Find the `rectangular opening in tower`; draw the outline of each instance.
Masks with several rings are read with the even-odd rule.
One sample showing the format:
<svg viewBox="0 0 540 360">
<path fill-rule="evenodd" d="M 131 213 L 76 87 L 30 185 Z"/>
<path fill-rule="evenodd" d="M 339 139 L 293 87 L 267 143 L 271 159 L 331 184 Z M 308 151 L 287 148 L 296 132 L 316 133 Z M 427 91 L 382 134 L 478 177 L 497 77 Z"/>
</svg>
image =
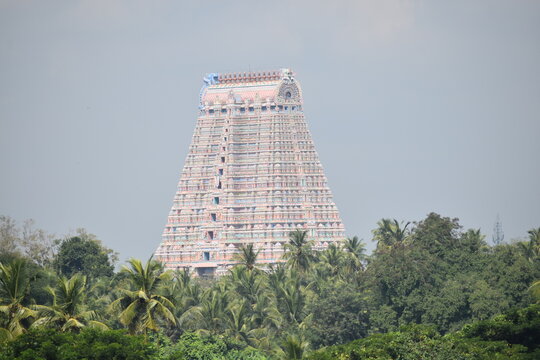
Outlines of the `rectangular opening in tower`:
<svg viewBox="0 0 540 360">
<path fill-rule="evenodd" d="M 216 220 L 217 222 L 217 217 L 216 213 L 212 213 L 210 214 L 211 216 L 211 220 L 215 222 Z"/>
<path fill-rule="evenodd" d="M 214 197 L 213 200 L 213 204 L 215 205 L 219 205 L 219 197 Z"/>
<path fill-rule="evenodd" d="M 213 240 L 214 238 L 214 232 L 212 231 L 208 231 L 208 236 L 209 240 Z"/>
<path fill-rule="evenodd" d="M 203 252 L 203 257 L 204 261 L 209 261 L 210 259 L 210 253 L 208 252 Z"/>
</svg>

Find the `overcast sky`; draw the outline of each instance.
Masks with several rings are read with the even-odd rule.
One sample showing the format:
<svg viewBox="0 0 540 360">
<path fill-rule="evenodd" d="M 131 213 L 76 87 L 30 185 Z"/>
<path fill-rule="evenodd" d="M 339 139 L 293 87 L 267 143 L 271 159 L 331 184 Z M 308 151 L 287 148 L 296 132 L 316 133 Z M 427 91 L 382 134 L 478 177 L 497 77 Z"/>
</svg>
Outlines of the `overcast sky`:
<svg viewBox="0 0 540 360">
<path fill-rule="evenodd" d="M 204 73 L 293 68 L 303 89 L 306 118 L 348 234 L 369 240 L 378 220 L 385 217 L 418 222 L 431 211 L 459 219 L 465 228 L 479 228 L 491 239 L 494 222 L 499 213 L 507 239 L 527 236 L 527 230 L 540 225 L 540 1 L 358 1 L 140 1 L 88 0 L 50 1 L 0 0 L 0 213 L 19 220 L 34 218 L 38 226 L 59 235 L 84 227 L 125 258 L 131 257 L 148 258 L 158 245 L 196 122 L 199 91 Z"/>
</svg>

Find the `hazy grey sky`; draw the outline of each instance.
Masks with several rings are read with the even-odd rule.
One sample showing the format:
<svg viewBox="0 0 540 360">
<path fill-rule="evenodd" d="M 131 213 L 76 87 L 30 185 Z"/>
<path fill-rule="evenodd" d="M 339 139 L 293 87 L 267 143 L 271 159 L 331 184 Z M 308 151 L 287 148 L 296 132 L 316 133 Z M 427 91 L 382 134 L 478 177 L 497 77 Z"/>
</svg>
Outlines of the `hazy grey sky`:
<svg viewBox="0 0 540 360">
<path fill-rule="evenodd" d="M 527 229 L 540 226 L 540 1 L 260 1 L 140 1 L 88 0 L 50 1 L 0 0 L 0 213 L 21 221 L 33 217 L 39 227 L 61 235 L 81 226 L 98 235 L 104 243 L 126 257 L 147 258 L 158 245 L 192 135 L 197 115 L 198 95 L 204 73 L 293 68 L 303 88 L 306 118 L 348 233 L 368 240 L 378 219 L 420 220 L 431 211 L 459 219 L 465 227 L 481 228 L 489 239 L 498 212 L 507 238 L 526 236 Z"/>
</svg>

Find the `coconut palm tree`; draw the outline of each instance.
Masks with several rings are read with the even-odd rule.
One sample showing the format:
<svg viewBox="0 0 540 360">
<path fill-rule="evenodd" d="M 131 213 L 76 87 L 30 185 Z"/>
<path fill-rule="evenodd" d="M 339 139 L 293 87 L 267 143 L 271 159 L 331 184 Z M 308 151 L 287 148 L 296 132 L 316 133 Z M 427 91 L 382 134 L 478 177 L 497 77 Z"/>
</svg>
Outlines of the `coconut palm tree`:
<svg viewBox="0 0 540 360">
<path fill-rule="evenodd" d="M 540 257 L 540 228 L 536 229 L 532 229 L 528 231 L 529 235 L 529 241 L 523 241 L 518 243 L 519 248 L 521 249 L 524 255 L 528 261 L 533 262 Z"/>
<path fill-rule="evenodd" d="M 257 251 L 254 250 L 254 246 L 250 243 L 245 246 L 240 247 L 240 252 L 234 256 L 234 260 L 236 260 L 240 265 L 244 265 L 250 271 L 254 269 L 256 262 L 260 249 Z"/>
<path fill-rule="evenodd" d="M 312 245 L 312 241 L 308 241 L 307 236 L 307 231 L 302 231 L 298 229 L 289 234 L 289 242 L 285 246 L 285 252 L 283 256 L 287 261 L 288 266 L 301 272 L 305 272 L 309 267 L 315 258 L 313 254 Z"/>
<path fill-rule="evenodd" d="M 250 271 L 247 267 L 235 267 L 230 270 L 230 282 L 235 292 L 251 304 L 255 303 L 257 297 L 264 289 L 264 280 L 263 275 L 258 272 L 254 271 Z"/>
<path fill-rule="evenodd" d="M 184 323 L 187 316 L 183 316 L 193 307 L 196 306 L 200 303 L 201 293 L 201 288 L 199 283 L 193 281 L 188 267 L 182 270 L 176 270 L 171 279 L 167 279 L 163 284 L 162 291 L 162 295 L 171 300 L 174 305 L 174 313 L 176 320 L 176 325 L 169 329 L 167 334 L 172 337 L 181 335 L 186 329 Z"/>
<path fill-rule="evenodd" d="M 276 305 L 276 300 L 274 296 L 267 290 L 258 294 L 256 298 L 254 303 L 251 308 L 252 316 L 252 322 L 254 326 L 268 330 L 272 331 L 277 330 L 281 326 L 282 320 L 281 314 L 280 314 Z"/>
<path fill-rule="evenodd" d="M 275 295 L 279 295 L 279 290 L 282 284 L 284 284 L 287 279 L 287 270 L 284 263 L 277 263 L 275 264 L 271 264 L 269 269 L 268 276 L 268 280 L 269 288 L 273 291 Z"/>
<path fill-rule="evenodd" d="M 364 271 L 364 263 L 366 260 L 365 245 L 362 241 L 358 239 L 358 236 L 354 236 L 354 237 L 346 239 L 343 245 L 343 247 L 347 253 L 347 255 L 345 258 L 345 267 L 347 270 L 347 272 L 353 274 L 359 271 Z"/>
<path fill-rule="evenodd" d="M 158 262 L 151 259 L 143 265 L 141 261 L 137 259 L 129 259 L 129 267 L 124 265 L 122 272 L 126 274 L 131 284 L 131 289 L 122 289 L 123 295 L 111 304 L 112 309 L 119 312 L 119 321 L 126 326 L 131 334 L 143 333 L 146 335 L 149 330 L 157 331 L 162 323 L 176 324 L 176 320 L 173 313 L 174 305 L 168 298 L 160 294 L 160 285 L 163 281 L 171 276 L 170 272 L 163 272 L 162 265 Z"/>
<path fill-rule="evenodd" d="M 30 281 L 27 264 L 23 259 L 16 259 L 6 264 L 0 263 L 0 312 L 1 316 L 0 319 L 3 328 L 0 328 L 0 337 L 7 339 L 13 338 L 25 332 L 30 323 L 31 318 L 36 317 L 36 312 L 22 304 L 28 292 Z"/>
<path fill-rule="evenodd" d="M 328 269 L 329 275 L 333 277 L 337 276 L 345 265 L 345 254 L 339 245 L 333 243 L 328 246 L 329 247 L 320 254 L 320 258 L 323 266 Z"/>
<path fill-rule="evenodd" d="M 372 231 L 374 235 L 373 240 L 377 242 L 377 251 L 384 251 L 393 247 L 401 247 L 406 244 L 407 240 L 409 239 L 410 231 L 407 229 L 411 222 L 406 222 L 404 226 L 396 220 L 382 219 L 377 224 L 378 228 Z"/>
<path fill-rule="evenodd" d="M 366 259 L 365 250 L 365 245 L 362 240 L 355 236 L 354 237 L 346 239 L 344 243 L 344 249 L 349 253 L 355 258 L 362 269 L 363 269 L 363 263 Z"/>
<path fill-rule="evenodd" d="M 88 289 L 86 299 L 87 307 L 90 308 L 99 313 L 105 313 L 108 307 L 118 294 L 118 279 L 115 277 L 110 278 L 108 277 L 100 277 L 91 282 L 91 284 L 87 284 Z"/>
<path fill-rule="evenodd" d="M 200 302 L 198 305 L 191 308 L 183 314 L 181 321 L 197 331 L 198 333 L 206 335 L 208 334 L 215 335 L 221 332 L 224 326 L 224 321 L 226 310 L 229 304 L 229 295 L 226 288 L 223 284 L 219 284 L 215 289 L 210 288 L 203 292 Z"/>
<path fill-rule="evenodd" d="M 86 284 L 86 277 L 80 274 L 75 274 L 69 279 L 62 276 L 58 278 L 55 288 L 47 287 L 47 291 L 51 294 L 53 301 L 52 306 L 38 305 L 33 307 L 38 311 L 40 318 L 34 322 L 33 327 L 46 326 L 52 326 L 63 331 L 77 331 L 87 326 L 104 329 L 108 329 L 107 325 L 95 320 L 97 316 L 96 312 L 91 310 L 87 310 L 85 303 L 87 289 Z"/>
<path fill-rule="evenodd" d="M 532 255 L 533 253 L 534 258 L 539 258 L 540 256 L 540 228 L 536 228 L 538 229 L 532 229 L 528 231 L 529 237 L 529 241 L 531 245 Z"/>
<path fill-rule="evenodd" d="M 540 303 L 540 280 L 537 280 L 530 286 L 529 291 L 534 299 L 535 299 L 537 303 Z"/>
<path fill-rule="evenodd" d="M 251 320 L 249 314 L 249 305 L 245 300 L 230 304 L 225 312 L 224 325 L 224 334 L 227 338 L 231 338 L 236 340 L 243 341 L 249 344 L 252 337 L 250 333 L 252 329 L 251 326 Z"/>
<path fill-rule="evenodd" d="M 305 341 L 295 335 L 290 335 L 283 341 L 279 356 L 281 359 L 292 360 L 301 360 L 304 356 L 304 354 L 308 348 L 309 344 Z"/>
<path fill-rule="evenodd" d="M 306 314 L 305 311 L 305 296 L 302 290 L 299 279 L 291 279 L 285 284 L 281 287 L 281 294 L 280 299 L 282 300 L 282 304 L 284 304 L 284 316 L 290 323 L 298 325 L 303 321 Z"/>
</svg>

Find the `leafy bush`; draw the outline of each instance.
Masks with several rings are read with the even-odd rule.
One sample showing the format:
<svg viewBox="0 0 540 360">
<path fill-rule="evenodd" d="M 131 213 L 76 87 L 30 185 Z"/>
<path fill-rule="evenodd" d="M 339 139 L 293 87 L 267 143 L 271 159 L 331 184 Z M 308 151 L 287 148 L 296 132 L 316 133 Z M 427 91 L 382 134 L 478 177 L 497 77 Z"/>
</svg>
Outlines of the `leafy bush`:
<svg viewBox="0 0 540 360">
<path fill-rule="evenodd" d="M 156 349 L 153 345 L 145 342 L 143 336 L 130 336 L 121 330 L 102 331 L 93 329 L 86 329 L 79 333 L 61 333 L 51 329 L 33 330 L 4 345 L 0 354 L 0 360 L 102 360 L 144 360 L 155 359 Z"/>
<path fill-rule="evenodd" d="M 348 359 L 367 359 L 380 360 L 385 359 L 416 360 L 420 359 L 447 360 L 470 359 L 540 359 L 540 305 L 532 305 L 526 308 L 513 310 L 503 315 L 497 316 L 490 320 L 480 321 L 463 327 L 461 331 L 442 336 L 432 327 L 421 325 L 411 325 L 403 327 L 399 331 L 382 334 L 376 334 L 344 345 L 327 347 L 310 354 L 307 358 L 313 360 Z"/>
<path fill-rule="evenodd" d="M 166 350 L 162 360 L 228 360 L 263 360 L 267 358 L 258 351 L 252 348 L 247 348 L 240 344 L 228 341 L 224 339 L 215 336 L 203 337 L 193 333 L 185 333 L 179 338 L 177 343 L 168 350 Z"/>
</svg>

